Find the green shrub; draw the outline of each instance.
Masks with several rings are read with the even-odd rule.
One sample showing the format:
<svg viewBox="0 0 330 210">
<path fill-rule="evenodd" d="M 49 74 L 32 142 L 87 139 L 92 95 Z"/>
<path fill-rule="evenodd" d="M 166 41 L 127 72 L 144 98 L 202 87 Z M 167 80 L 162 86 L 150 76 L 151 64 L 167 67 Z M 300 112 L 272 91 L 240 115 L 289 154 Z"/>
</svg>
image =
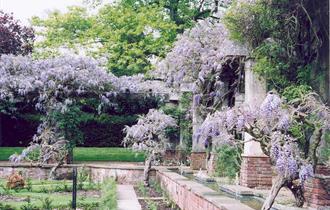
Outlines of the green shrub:
<svg viewBox="0 0 330 210">
<path fill-rule="evenodd" d="M 39 199 L 41 200 L 41 208 L 44 210 L 52 210 L 53 208 L 53 204 L 52 206 L 53 200 L 48 197 L 47 197 L 43 199 Z"/>
<path fill-rule="evenodd" d="M 102 194 L 100 205 L 101 209 L 108 210 L 116 210 L 117 208 L 117 198 L 116 183 L 114 179 L 109 179 L 105 181 L 104 182 L 102 185 L 102 190 L 101 188 Z"/>
<path fill-rule="evenodd" d="M 13 209 L 10 205 L 6 204 L 4 204 L 0 203 L 0 210 L 13 210 Z"/>
<path fill-rule="evenodd" d="M 220 147 L 219 147 L 216 152 L 217 156 L 216 165 L 215 171 L 217 176 L 226 177 L 228 177 L 232 179 L 235 178 L 236 174 L 239 172 L 241 160 L 240 158 L 241 150 L 235 147 L 233 147 L 228 145 L 224 145 Z"/>
<path fill-rule="evenodd" d="M 35 205 L 31 203 L 31 199 L 29 195 L 26 199 L 28 201 L 26 201 L 27 203 L 21 206 L 21 210 L 39 210 L 39 208 Z"/>
<path fill-rule="evenodd" d="M 26 188 L 30 193 L 32 190 L 32 182 L 31 178 L 27 178 L 26 187 Z"/>
<path fill-rule="evenodd" d="M 82 190 L 84 185 L 84 181 L 85 182 L 89 180 L 89 176 L 88 172 L 86 168 L 83 168 L 79 170 L 78 173 L 77 182 L 78 180 L 78 190 Z"/>
<path fill-rule="evenodd" d="M 143 182 L 139 182 L 137 185 L 138 191 L 145 197 L 147 197 L 147 190 Z"/>
</svg>

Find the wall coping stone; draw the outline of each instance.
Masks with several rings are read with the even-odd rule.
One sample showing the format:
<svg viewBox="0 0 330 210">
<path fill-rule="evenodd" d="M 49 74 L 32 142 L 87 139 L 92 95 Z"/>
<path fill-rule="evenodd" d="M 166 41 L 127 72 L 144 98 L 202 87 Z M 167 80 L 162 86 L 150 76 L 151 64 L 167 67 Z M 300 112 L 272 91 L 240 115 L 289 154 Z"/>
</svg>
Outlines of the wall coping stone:
<svg viewBox="0 0 330 210">
<path fill-rule="evenodd" d="M 269 156 L 263 155 L 250 155 L 242 154 L 241 157 L 252 158 L 269 158 Z"/>
<path fill-rule="evenodd" d="M 246 210 L 251 210 L 253 209 L 248 206 L 243 204 L 239 201 L 230 197 L 221 195 L 220 193 L 201 184 L 194 181 L 192 181 L 185 177 L 175 172 L 160 169 L 156 171 L 161 175 L 166 177 L 171 180 L 175 183 L 187 189 L 195 194 L 201 198 L 204 199 L 220 209 L 225 209 Z"/>
</svg>

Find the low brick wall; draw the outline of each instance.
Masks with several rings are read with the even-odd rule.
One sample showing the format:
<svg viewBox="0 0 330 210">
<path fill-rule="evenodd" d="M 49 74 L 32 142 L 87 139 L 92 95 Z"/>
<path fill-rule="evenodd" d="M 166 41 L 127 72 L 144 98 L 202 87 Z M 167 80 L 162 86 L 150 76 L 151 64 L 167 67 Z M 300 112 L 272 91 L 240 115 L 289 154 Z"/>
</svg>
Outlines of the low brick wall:
<svg viewBox="0 0 330 210">
<path fill-rule="evenodd" d="M 247 187 L 254 188 L 270 188 L 272 185 L 272 169 L 269 157 L 263 156 L 242 156 L 242 161 L 240 173 L 240 185 Z"/>
<path fill-rule="evenodd" d="M 237 200 L 221 195 L 217 192 L 199 183 L 189 180 L 189 179 L 174 172 L 158 170 L 156 173 L 156 180 L 160 183 L 161 187 L 165 190 L 173 201 L 183 210 L 251 210 L 253 209 L 241 203 Z"/>
<path fill-rule="evenodd" d="M 305 185 L 305 198 L 308 206 L 315 208 L 328 207 L 327 209 L 330 209 L 330 168 L 323 166 L 318 166 L 316 170 L 315 176 L 307 181 Z"/>
<path fill-rule="evenodd" d="M 111 177 L 115 178 L 118 183 L 133 184 L 143 181 L 143 166 L 116 166 L 98 165 L 79 164 L 75 165 L 64 165 L 57 169 L 57 179 L 71 179 L 72 175 L 72 167 L 75 166 L 79 168 L 84 168 L 88 171 L 91 176 L 91 179 L 95 182 L 101 182 L 107 178 Z M 14 172 L 21 171 L 24 177 L 29 177 L 29 178 L 42 180 L 43 179 L 47 179 L 50 171 L 53 165 L 45 165 L 41 167 L 37 165 L 23 164 L 16 165 L 8 164 L 0 165 L 0 178 L 5 179 Z M 155 177 L 155 170 L 152 170 L 151 178 Z"/>
<path fill-rule="evenodd" d="M 206 152 L 192 152 L 191 155 L 190 160 L 191 158 L 191 163 L 190 165 L 191 169 L 196 170 L 202 169 L 206 169 Z"/>
</svg>

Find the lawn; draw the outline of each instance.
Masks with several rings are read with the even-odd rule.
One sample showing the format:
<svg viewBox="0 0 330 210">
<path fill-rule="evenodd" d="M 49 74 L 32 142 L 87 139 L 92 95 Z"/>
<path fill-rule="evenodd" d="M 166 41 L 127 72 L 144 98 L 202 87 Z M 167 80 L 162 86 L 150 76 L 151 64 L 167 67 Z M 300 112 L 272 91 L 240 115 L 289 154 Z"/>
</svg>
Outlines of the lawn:
<svg viewBox="0 0 330 210">
<path fill-rule="evenodd" d="M 85 161 L 107 161 L 130 162 L 143 162 L 145 157 L 143 153 L 140 153 L 134 152 L 129 149 L 125 148 L 111 147 L 100 148 L 94 147 L 79 147 L 74 149 L 74 161 L 78 162 Z M 0 161 L 7 161 L 10 155 L 14 154 L 15 153 L 19 153 L 24 149 L 21 147 L 0 147 Z"/>
</svg>

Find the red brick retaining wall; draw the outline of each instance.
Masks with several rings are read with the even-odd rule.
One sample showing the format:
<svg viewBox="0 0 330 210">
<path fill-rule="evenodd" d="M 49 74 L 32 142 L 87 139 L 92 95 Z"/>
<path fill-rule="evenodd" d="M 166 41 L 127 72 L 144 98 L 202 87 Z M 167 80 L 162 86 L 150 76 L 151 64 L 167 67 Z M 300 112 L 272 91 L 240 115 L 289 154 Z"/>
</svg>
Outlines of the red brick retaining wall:
<svg viewBox="0 0 330 210">
<path fill-rule="evenodd" d="M 271 166 L 269 157 L 263 156 L 242 156 L 242 161 L 240 173 L 240 185 L 247 187 L 254 188 L 268 188 L 272 186 L 272 168 Z"/>
<path fill-rule="evenodd" d="M 318 166 L 316 170 L 315 177 L 308 180 L 305 185 L 305 198 L 308 205 L 314 208 L 317 208 L 322 206 L 326 206 L 330 208 L 330 168 L 328 167 L 322 166 Z"/>
<path fill-rule="evenodd" d="M 191 155 L 191 163 L 190 165 L 191 169 L 196 170 L 202 169 L 206 169 L 206 152 L 192 152 Z"/>
<path fill-rule="evenodd" d="M 215 191 L 197 182 L 191 181 L 187 178 L 180 175 L 174 172 L 157 170 L 156 175 L 156 179 L 161 185 L 162 189 L 166 191 L 171 199 L 183 210 L 251 210 L 253 209 L 241 203 L 237 200 L 221 195 Z"/>
</svg>

